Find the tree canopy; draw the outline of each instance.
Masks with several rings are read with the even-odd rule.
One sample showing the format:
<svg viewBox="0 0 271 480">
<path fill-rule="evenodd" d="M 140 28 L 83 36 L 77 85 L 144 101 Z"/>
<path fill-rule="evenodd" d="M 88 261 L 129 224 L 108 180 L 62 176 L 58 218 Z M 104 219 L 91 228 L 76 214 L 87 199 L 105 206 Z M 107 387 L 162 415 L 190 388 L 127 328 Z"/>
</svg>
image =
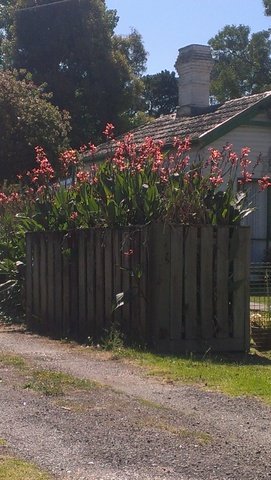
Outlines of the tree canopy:
<svg viewBox="0 0 271 480">
<path fill-rule="evenodd" d="M 107 9 L 104 0 L 38 0 L 38 4 L 35 0 L 0 0 L 2 4 L 0 25 L 5 29 L 2 39 L 2 64 L 26 69 L 32 74 L 34 82 L 38 84 L 45 82 L 53 93 L 52 101 L 62 109 L 67 109 L 71 113 L 72 133 L 72 143 L 76 146 L 89 140 L 98 141 L 106 123 L 111 122 L 115 124 L 118 131 L 123 114 L 133 107 L 136 96 L 142 87 L 140 76 L 144 71 L 147 56 L 139 33 L 134 30 L 125 37 L 113 34 L 118 20 L 116 11 Z"/>
<path fill-rule="evenodd" d="M 0 71 L 0 130 L 1 134 L 0 145 L 0 180 L 6 179 L 10 179 L 20 172 L 33 167 L 35 155 L 35 147 L 39 145 L 45 148 L 52 163 L 53 163 L 60 151 L 68 146 L 68 134 L 70 129 L 69 120 L 69 116 L 66 112 L 62 112 L 50 103 L 50 95 L 43 92 L 43 87 L 36 87 L 30 78 L 21 72 Z"/>
<path fill-rule="evenodd" d="M 271 0 L 263 0 L 264 5 L 265 9 L 265 13 L 268 17 L 269 16 L 271 15 Z"/>
<path fill-rule="evenodd" d="M 211 47 L 215 63 L 212 73 L 211 93 L 219 101 L 224 101 L 231 98 L 236 98 L 245 95 L 260 92 L 270 88 L 271 82 L 271 50 L 270 31 L 262 31 L 251 34 L 249 26 L 241 25 L 237 26 L 231 25 L 226 25 L 216 36 L 210 39 L 208 43 Z"/>
<path fill-rule="evenodd" d="M 144 108 L 150 116 L 158 117 L 158 116 L 172 113 L 175 110 L 178 103 L 178 86 L 177 79 L 174 72 L 170 72 L 165 70 L 153 75 L 147 75 L 143 77 L 144 87 L 143 97 Z"/>
</svg>

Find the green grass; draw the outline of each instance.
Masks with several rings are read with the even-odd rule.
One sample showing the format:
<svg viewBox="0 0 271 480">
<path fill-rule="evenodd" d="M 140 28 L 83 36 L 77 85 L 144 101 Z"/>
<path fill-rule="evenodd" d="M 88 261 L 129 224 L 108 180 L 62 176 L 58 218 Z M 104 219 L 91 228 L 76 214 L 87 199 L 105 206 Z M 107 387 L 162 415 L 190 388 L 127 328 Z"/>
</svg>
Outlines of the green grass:
<svg viewBox="0 0 271 480">
<path fill-rule="evenodd" d="M 77 378 L 65 373 L 48 370 L 36 370 L 21 357 L 7 354 L 0 354 L 0 365 L 14 367 L 19 373 L 22 378 L 27 380 L 26 381 L 23 386 L 26 389 L 30 389 L 41 393 L 48 396 L 56 396 L 63 395 L 68 390 L 74 389 L 87 391 L 93 388 L 101 387 L 97 382 Z"/>
<path fill-rule="evenodd" d="M 88 380 L 79 379 L 67 374 L 60 372 L 56 372 L 45 370 L 35 370 L 30 372 L 30 377 L 28 382 L 24 386 L 24 388 L 30 389 L 41 393 L 48 396 L 57 396 L 62 395 L 69 389 L 88 390 L 98 387 L 98 383 Z"/>
<path fill-rule="evenodd" d="M 26 364 L 25 360 L 21 357 L 13 355 L 5 354 L 0 354 L 0 367 L 1 365 L 1 364 L 5 366 L 12 366 L 17 368 L 18 369 L 24 369 L 26 368 Z"/>
<path fill-rule="evenodd" d="M 230 395 L 239 396 L 243 395 L 256 397 L 266 402 L 271 404 L 271 355 L 260 356 L 255 353 L 241 357 L 239 356 L 228 356 L 202 358 L 194 356 L 186 356 L 178 357 L 154 354 L 149 352 L 143 352 L 131 349 L 124 349 L 119 353 L 119 357 L 123 356 L 145 368 L 150 375 L 154 375 L 170 381 L 178 381 L 196 385 L 205 389 L 216 390 Z"/>
<path fill-rule="evenodd" d="M 148 408 L 149 408 L 157 410 L 161 410 L 165 411 L 169 408 L 159 403 L 146 399 L 139 397 L 137 397 L 138 402 L 142 404 L 144 406 Z"/>
<path fill-rule="evenodd" d="M 0 456 L 0 480 L 52 480 L 52 477 L 47 474 L 48 473 L 43 472 L 34 465 L 30 463 L 14 458 L 7 456 Z"/>
<path fill-rule="evenodd" d="M 211 444 L 212 438 L 210 434 L 204 432 L 194 431 L 184 428 L 177 427 L 174 425 L 161 421 L 157 423 L 157 419 L 143 418 L 141 423 L 144 428 L 149 427 L 154 428 L 152 429 L 164 431 L 176 436 L 185 440 L 190 440 L 195 441 L 201 445 Z"/>
</svg>

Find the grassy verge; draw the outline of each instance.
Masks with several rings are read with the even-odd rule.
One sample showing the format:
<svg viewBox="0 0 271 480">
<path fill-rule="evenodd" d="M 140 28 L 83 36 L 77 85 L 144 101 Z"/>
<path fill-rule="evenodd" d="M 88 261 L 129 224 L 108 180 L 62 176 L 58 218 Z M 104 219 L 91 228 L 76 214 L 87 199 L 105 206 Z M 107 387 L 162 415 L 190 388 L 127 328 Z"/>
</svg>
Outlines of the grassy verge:
<svg viewBox="0 0 271 480">
<path fill-rule="evenodd" d="M 0 355 L 0 365 L 11 366 L 15 368 L 22 376 L 25 382 L 23 385 L 24 388 L 33 390 L 48 396 L 57 396 L 62 395 L 69 390 L 83 390 L 87 391 L 93 388 L 98 388 L 100 385 L 96 382 L 77 378 L 62 372 L 56 372 L 49 370 L 40 370 L 34 369 L 29 365 L 26 362 L 23 358 L 11 355 Z"/>
<path fill-rule="evenodd" d="M 210 356 L 207 358 L 201 358 L 193 355 L 178 357 L 154 354 L 149 352 L 144 352 L 132 349 L 119 349 L 117 355 L 121 358 L 125 358 L 140 365 L 146 369 L 148 374 L 158 376 L 168 381 L 179 381 L 200 386 L 200 387 L 218 391 L 235 396 L 239 396 L 243 395 L 257 397 L 271 404 L 271 354 L 259 355 L 255 352 L 242 357 L 238 356 Z"/>
<path fill-rule="evenodd" d="M 13 355 L 5 354 L 0 354 L 0 365 L 9 366 L 15 367 L 20 370 L 24 370 L 27 366 L 26 362 L 25 361 L 22 357 Z"/>
<path fill-rule="evenodd" d="M 33 464 L 11 457 L 7 456 L 0 455 L 0 480 L 52 480 L 53 477 L 49 476 L 47 473 L 43 472 Z"/>
<path fill-rule="evenodd" d="M 157 376 L 167 381 L 178 381 L 199 386 L 203 388 L 217 391 L 236 396 L 253 396 L 271 404 L 271 351 L 260 355 L 256 352 L 243 356 L 210 356 L 200 357 L 191 355 L 187 356 L 177 357 L 166 355 L 160 355 L 145 351 L 125 348 L 112 349 L 112 358 L 124 358 L 144 368 L 148 374 Z M 0 363 L 13 366 L 20 371 L 26 380 L 24 387 L 37 391 L 46 395 L 60 396 L 68 390 L 75 389 L 87 390 L 100 386 L 95 382 L 79 379 L 63 373 L 44 370 L 35 370 L 25 363 L 22 358 L 8 355 L 0 355 Z"/>
<path fill-rule="evenodd" d="M 53 477 L 47 473 L 41 470 L 33 464 L 22 460 L 17 458 L 11 451 L 7 442 L 5 439 L 0 438 L 0 480 L 53 480 Z"/>
<path fill-rule="evenodd" d="M 34 390 L 48 396 L 56 396 L 63 395 L 66 391 L 71 389 L 84 390 L 89 390 L 98 386 L 96 382 L 76 378 L 70 375 L 60 372 L 56 372 L 45 370 L 35 370 L 30 373 L 29 381 L 23 387 L 29 389 Z"/>
<path fill-rule="evenodd" d="M 18 356 L 4 354 L 0 354 L 0 365 L 16 369 L 22 382 L 23 388 L 34 390 L 44 395 L 53 396 L 58 396 L 62 395 L 68 391 L 80 390 L 89 391 L 89 390 L 100 386 L 95 382 L 79 379 L 67 374 L 45 370 L 39 370 L 35 369 L 22 358 Z M 13 455 L 4 439 L 0 438 L 0 480 L 53 480 L 54 477 L 43 471 L 33 464 L 17 458 Z"/>
</svg>

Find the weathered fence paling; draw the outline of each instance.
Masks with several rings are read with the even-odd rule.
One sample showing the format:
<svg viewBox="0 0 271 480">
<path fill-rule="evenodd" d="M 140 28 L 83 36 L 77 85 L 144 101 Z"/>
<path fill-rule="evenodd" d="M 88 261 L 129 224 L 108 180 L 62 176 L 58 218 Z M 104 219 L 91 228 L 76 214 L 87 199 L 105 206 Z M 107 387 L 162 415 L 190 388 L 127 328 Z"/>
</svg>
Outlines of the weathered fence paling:
<svg viewBox="0 0 271 480">
<path fill-rule="evenodd" d="M 249 231 L 248 227 L 174 226 L 155 224 L 144 227 L 116 229 L 94 229 L 65 232 L 36 232 L 27 234 L 27 272 L 26 281 L 27 303 L 27 318 L 32 328 L 57 337 L 70 337 L 85 341 L 89 337 L 98 342 L 113 323 L 124 333 L 128 340 L 148 344 L 160 350 L 172 352 L 205 351 L 209 348 L 215 351 L 243 351 L 249 349 Z M 124 305 L 113 311 L 113 306 L 116 294 L 124 291 Z"/>
</svg>

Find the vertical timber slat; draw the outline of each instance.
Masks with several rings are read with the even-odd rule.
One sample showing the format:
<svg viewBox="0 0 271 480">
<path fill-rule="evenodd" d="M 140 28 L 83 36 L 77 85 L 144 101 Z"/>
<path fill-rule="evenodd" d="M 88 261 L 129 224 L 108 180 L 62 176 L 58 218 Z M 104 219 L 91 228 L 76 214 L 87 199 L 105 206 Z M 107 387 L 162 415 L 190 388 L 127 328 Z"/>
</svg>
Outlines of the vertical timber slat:
<svg viewBox="0 0 271 480">
<path fill-rule="evenodd" d="M 53 334 L 58 337 L 62 337 L 62 315 L 63 317 L 62 303 L 63 289 L 62 291 L 63 279 L 63 269 L 62 260 L 61 241 L 61 237 L 58 232 L 54 234 L 54 245 L 55 267 L 55 279 L 54 283 L 55 293 L 55 313 L 53 329 Z"/>
<path fill-rule="evenodd" d="M 170 338 L 170 241 L 171 231 L 169 225 L 153 224 L 151 228 L 151 243 L 150 247 L 151 251 L 151 281 L 151 316 L 153 323 L 153 336 L 155 345 L 161 346 L 162 350 L 169 348 Z"/>
<path fill-rule="evenodd" d="M 33 302 L 33 284 L 32 280 L 33 276 L 33 272 L 32 251 L 32 238 L 33 238 L 31 233 L 27 233 L 26 236 L 26 278 L 25 282 L 26 302 L 26 315 L 27 321 L 30 325 L 32 324 Z"/>
<path fill-rule="evenodd" d="M 86 232 L 83 230 L 79 230 L 78 233 L 78 295 L 78 338 L 82 341 L 86 341 L 88 335 L 87 332 L 87 323 L 86 300 L 86 290 L 87 292 L 86 283 Z"/>
<path fill-rule="evenodd" d="M 91 339 L 95 339 L 95 317 L 96 308 L 95 287 L 95 268 L 95 233 L 94 229 L 90 229 L 87 233 L 86 256 L 86 267 L 87 299 L 86 313 L 87 317 L 87 336 Z"/>
<path fill-rule="evenodd" d="M 48 312 L 47 297 L 47 241 L 47 234 L 39 234 L 40 250 L 40 289 L 41 311 L 40 322 L 41 330 L 46 332 L 47 310 Z"/>
<path fill-rule="evenodd" d="M 170 290 L 171 315 L 170 316 L 170 338 L 175 342 L 179 342 L 182 337 L 182 317 L 183 287 L 183 227 L 181 226 L 176 228 L 172 228 L 171 235 L 171 267 Z"/>
<path fill-rule="evenodd" d="M 78 323 L 79 314 L 78 309 L 79 280 L 78 259 L 79 239 L 80 231 L 81 230 L 71 231 L 71 262 L 70 281 L 71 289 L 70 293 L 71 297 L 71 302 L 70 311 L 71 309 L 70 323 L 71 333 L 74 338 L 78 339 L 79 334 Z"/>
<path fill-rule="evenodd" d="M 244 227 L 242 228 L 235 228 L 234 234 L 238 241 L 236 241 L 237 246 L 236 250 L 236 254 L 233 261 L 233 289 L 234 287 L 233 296 L 233 338 L 240 340 L 240 350 L 249 350 L 249 268 L 249 239 L 250 237 L 249 228 Z"/>
<path fill-rule="evenodd" d="M 113 286 L 112 290 L 113 296 L 113 301 L 116 302 L 116 295 L 122 293 L 121 270 L 121 234 L 119 228 L 117 228 L 112 230 L 112 258 L 113 280 Z M 122 321 L 122 308 L 117 308 L 113 314 L 113 320 L 115 325 L 119 328 L 123 328 Z"/>
<path fill-rule="evenodd" d="M 203 339 L 212 338 L 214 333 L 213 310 L 213 297 L 214 293 L 213 288 L 213 226 L 202 226 L 200 230 L 201 234 L 200 264 L 200 307 L 201 329 Z"/>
<path fill-rule="evenodd" d="M 138 277 L 139 269 L 141 269 L 140 260 L 140 251 L 141 247 L 140 238 L 140 229 L 135 229 L 131 234 L 131 250 L 132 250 L 130 258 L 131 276 L 131 290 L 130 313 L 130 337 L 138 342 L 141 338 L 140 326 L 140 322 L 139 318 L 140 314 L 140 278 Z"/>
<path fill-rule="evenodd" d="M 62 326 L 62 334 L 63 338 L 69 337 L 70 333 L 70 314 L 71 316 L 70 307 L 70 269 L 71 255 L 69 247 L 67 240 L 67 234 L 63 236 L 62 243 L 62 252 L 63 274 L 63 300 L 62 309 L 63 313 Z"/>
<path fill-rule="evenodd" d="M 147 311 L 149 302 L 148 291 L 149 284 L 148 255 L 149 231 L 149 227 L 141 228 L 140 237 L 140 265 L 142 269 L 142 275 L 139 284 L 140 288 L 139 305 L 139 309 L 138 316 L 140 337 L 144 343 L 148 343 L 150 339 L 150 332 L 147 323 L 148 322 Z"/>
<path fill-rule="evenodd" d="M 48 306 L 46 322 L 47 325 L 46 330 L 48 330 L 48 333 L 52 335 L 53 334 L 55 314 L 54 309 L 55 301 L 54 303 L 55 284 L 55 280 L 54 257 L 54 237 L 51 232 L 47 234 L 47 293 L 47 302 Z"/>
<path fill-rule="evenodd" d="M 185 228 L 184 239 L 185 246 L 184 251 L 184 264 L 185 262 L 184 271 L 184 303 L 183 301 L 184 309 L 185 333 L 185 339 L 189 340 L 192 339 L 197 339 L 199 336 L 197 317 L 198 300 L 197 293 L 197 227 L 190 226 Z"/>
<path fill-rule="evenodd" d="M 112 240 L 112 230 L 108 228 L 105 232 L 104 241 L 104 279 L 105 301 L 105 317 L 104 321 L 106 330 L 110 329 L 111 324 L 112 320 L 112 299 L 113 301 L 112 294 L 113 290 L 112 285 L 112 247 L 113 249 Z"/>
<path fill-rule="evenodd" d="M 99 340 L 103 334 L 104 328 L 104 247 L 103 238 L 104 230 L 98 229 L 94 232 L 96 233 L 95 238 L 96 260 L 96 282 L 95 280 L 96 286 L 96 323 L 95 321 L 96 329 L 96 336 Z"/>
<path fill-rule="evenodd" d="M 228 288 L 229 280 L 229 228 L 220 226 L 217 230 L 217 245 L 216 252 L 217 256 L 216 271 L 216 311 L 217 333 L 217 337 L 225 338 L 229 338 L 229 286 Z"/>
<path fill-rule="evenodd" d="M 245 228 L 241 230 L 241 234 L 243 238 L 243 245 L 242 249 L 244 270 L 244 283 L 243 287 L 244 299 L 244 329 L 243 333 L 244 337 L 244 343 L 243 350 L 249 351 L 250 345 L 250 286 L 249 282 L 250 274 L 250 263 L 251 247 L 250 249 L 251 241 L 251 235 L 250 228 Z"/>
<path fill-rule="evenodd" d="M 130 309 L 131 306 L 128 298 L 130 290 L 130 270 L 131 266 L 130 261 L 130 256 L 125 254 L 131 249 L 130 240 L 130 234 L 129 227 L 121 230 L 121 243 L 120 247 L 121 265 L 121 277 L 122 291 L 124 295 L 124 304 L 121 308 L 122 312 L 122 327 L 125 334 L 129 339 L 131 327 L 130 326 L 131 322 Z"/>
<path fill-rule="evenodd" d="M 32 265 L 33 271 L 33 305 L 32 318 L 34 314 L 34 318 L 32 320 L 34 324 L 37 322 L 37 318 L 40 322 L 41 311 L 40 310 L 40 249 L 39 238 L 38 234 L 32 234 L 33 252 L 33 267 Z"/>
</svg>

